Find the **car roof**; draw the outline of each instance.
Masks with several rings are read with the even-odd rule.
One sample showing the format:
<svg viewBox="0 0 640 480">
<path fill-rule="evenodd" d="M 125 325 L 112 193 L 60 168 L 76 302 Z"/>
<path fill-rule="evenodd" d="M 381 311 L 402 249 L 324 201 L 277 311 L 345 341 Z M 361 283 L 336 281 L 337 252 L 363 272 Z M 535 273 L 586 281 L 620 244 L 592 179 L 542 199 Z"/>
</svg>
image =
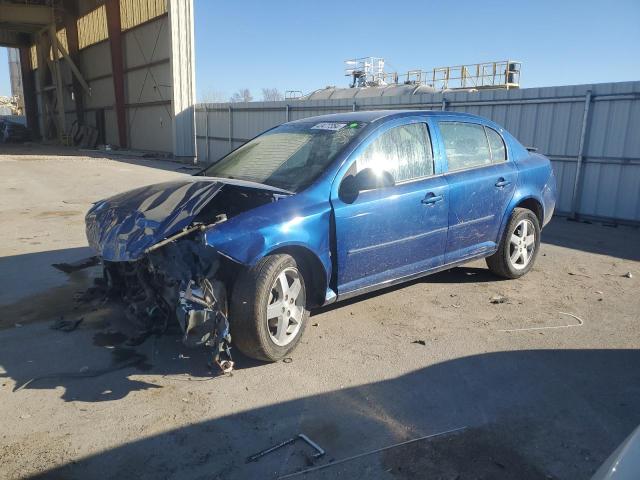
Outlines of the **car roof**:
<svg viewBox="0 0 640 480">
<path fill-rule="evenodd" d="M 415 115 L 434 117 L 453 116 L 490 123 L 490 121 L 482 117 L 475 115 L 466 113 L 435 110 L 373 110 L 371 111 L 363 111 L 339 113 L 329 114 L 304 118 L 289 123 L 318 122 L 338 122 L 359 121 L 371 123 L 385 119 L 397 118 Z"/>
</svg>

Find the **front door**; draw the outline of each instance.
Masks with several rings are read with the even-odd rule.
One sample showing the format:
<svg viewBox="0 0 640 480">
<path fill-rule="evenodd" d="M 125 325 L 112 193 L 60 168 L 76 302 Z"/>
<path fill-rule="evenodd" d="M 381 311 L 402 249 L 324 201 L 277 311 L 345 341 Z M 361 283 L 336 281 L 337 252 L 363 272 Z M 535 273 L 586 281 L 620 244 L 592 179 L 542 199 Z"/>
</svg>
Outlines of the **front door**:
<svg viewBox="0 0 640 480">
<path fill-rule="evenodd" d="M 451 263 L 470 257 L 494 250 L 499 239 L 497 238 L 503 215 L 514 193 L 517 179 L 517 168 L 507 157 L 507 150 L 500 134 L 491 128 L 475 123 L 448 121 L 442 121 L 438 123 L 448 165 L 445 177 L 449 185 L 450 194 L 449 217 L 449 227 L 445 263 Z"/>
<path fill-rule="evenodd" d="M 402 119 L 403 124 L 393 123 L 377 131 L 354 152 L 349 169 L 342 181 L 366 169 L 371 169 L 379 175 L 390 175 L 395 185 L 358 192 L 355 198 L 346 198 L 338 193 L 332 196 L 335 220 L 337 263 L 338 295 L 351 293 L 433 268 L 443 264 L 447 236 L 448 216 L 448 185 L 443 176 L 435 176 L 434 156 L 428 126 L 424 119 Z"/>
</svg>

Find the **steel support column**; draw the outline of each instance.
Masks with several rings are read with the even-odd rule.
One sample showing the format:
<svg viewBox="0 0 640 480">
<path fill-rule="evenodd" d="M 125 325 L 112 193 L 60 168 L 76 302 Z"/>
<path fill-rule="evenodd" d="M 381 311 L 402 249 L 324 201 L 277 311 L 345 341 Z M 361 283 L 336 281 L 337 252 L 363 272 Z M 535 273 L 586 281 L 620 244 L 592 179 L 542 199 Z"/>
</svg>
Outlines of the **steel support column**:
<svg viewBox="0 0 640 480">
<path fill-rule="evenodd" d="M 39 128 L 37 110 L 38 112 L 36 87 L 35 86 L 34 72 L 31 68 L 31 52 L 29 47 L 22 47 L 19 49 L 20 55 L 21 71 L 22 77 L 25 112 L 28 127 L 36 136 L 40 135 Z"/>
<path fill-rule="evenodd" d="M 38 119 L 40 135 L 45 139 L 51 139 L 50 118 L 52 113 L 45 89 L 49 71 L 48 66 L 48 53 L 50 49 L 50 44 L 47 38 L 44 34 L 40 33 L 35 37 L 38 69 L 35 72 L 35 78 L 37 98 L 38 110 L 40 113 Z"/>
<path fill-rule="evenodd" d="M 233 151 L 233 123 L 232 108 L 229 104 L 228 111 L 228 137 L 229 151 Z"/>
<path fill-rule="evenodd" d="M 52 72 L 52 76 L 55 87 L 56 99 L 57 123 L 57 133 L 58 139 L 62 142 L 66 126 L 64 98 L 64 86 L 60 69 L 60 55 L 58 46 L 58 42 L 55 24 L 51 24 L 48 30 L 52 53 L 52 58 L 50 65 Z"/>
<path fill-rule="evenodd" d="M 592 91 L 588 90 L 585 96 L 580 139 L 573 190 L 572 194 L 571 213 L 570 218 L 577 219 L 579 215 L 582 175 L 582 169 L 584 158 L 584 151 L 587 138 L 588 121 L 592 96 Z"/>
<path fill-rule="evenodd" d="M 79 46 L 77 24 L 77 13 L 65 10 L 64 17 L 64 23 L 66 31 L 69 58 L 76 66 L 80 66 L 79 57 Z M 78 78 L 74 74 L 72 77 L 72 86 L 77 120 L 80 125 L 84 124 L 84 105 L 83 88 Z"/>
<path fill-rule="evenodd" d="M 119 0 L 106 0 L 105 4 L 111 56 L 112 72 L 112 76 L 114 85 L 115 105 L 120 147 L 127 147 L 127 127 L 126 122 L 124 76 L 123 55 L 121 24 L 120 4 Z"/>
<path fill-rule="evenodd" d="M 209 162 L 209 130 L 208 113 L 208 109 L 206 105 L 205 105 L 204 109 L 205 117 L 205 149 L 206 147 L 205 156 L 205 161 L 207 165 Z"/>
</svg>

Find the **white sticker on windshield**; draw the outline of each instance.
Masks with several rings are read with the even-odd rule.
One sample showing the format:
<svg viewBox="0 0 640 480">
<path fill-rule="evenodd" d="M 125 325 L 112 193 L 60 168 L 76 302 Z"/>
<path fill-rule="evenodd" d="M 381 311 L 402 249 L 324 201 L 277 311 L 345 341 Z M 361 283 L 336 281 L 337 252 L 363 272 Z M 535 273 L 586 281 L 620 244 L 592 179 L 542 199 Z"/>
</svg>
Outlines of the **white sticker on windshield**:
<svg viewBox="0 0 640 480">
<path fill-rule="evenodd" d="M 324 130 L 337 131 L 341 129 L 347 125 L 347 123 L 324 122 L 323 122 L 312 126 L 311 129 L 317 129 Z"/>
</svg>

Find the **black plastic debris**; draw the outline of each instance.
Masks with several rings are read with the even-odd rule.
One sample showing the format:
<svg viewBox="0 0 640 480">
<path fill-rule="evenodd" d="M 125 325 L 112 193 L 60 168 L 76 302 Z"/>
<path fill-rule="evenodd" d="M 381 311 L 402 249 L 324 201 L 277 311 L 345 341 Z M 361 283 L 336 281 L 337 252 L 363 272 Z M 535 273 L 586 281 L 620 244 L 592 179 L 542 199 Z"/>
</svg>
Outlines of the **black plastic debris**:
<svg viewBox="0 0 640 480">
<path fill-rule="evenodd" d="M 66 332 L 70 332 L 75 330 L 83 321 L 83 317 L 77 319 L 71 320 L 65 320 L 64 317 L 60 317 L 58 320 L 53 323 L 50 328 L 56 330 Z"/>
<path fill-rule="evenodd" d="M 100 259 L 96 256 L 92 256 L 75 262 L 67 263 L 62 263 L 52 264 L 53 267 L 63 272 L 68 274 L 76 271 L 95 266 L 100 264 Z"/>
</svg>

